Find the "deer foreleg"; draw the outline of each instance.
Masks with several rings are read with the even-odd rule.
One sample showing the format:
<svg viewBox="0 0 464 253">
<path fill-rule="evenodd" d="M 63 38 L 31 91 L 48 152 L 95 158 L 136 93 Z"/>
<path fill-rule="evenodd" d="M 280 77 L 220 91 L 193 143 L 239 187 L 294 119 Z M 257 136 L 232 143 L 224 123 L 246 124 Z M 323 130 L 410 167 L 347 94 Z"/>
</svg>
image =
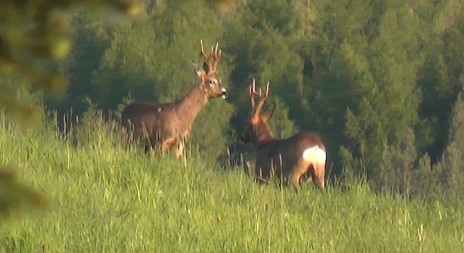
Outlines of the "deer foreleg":
<svg viewBox="0 0 464 253">
<path fill-rule="evenodd" d="M 161 149 L 161 150 L 164 154 L 167 150 L 172 148 L 177 141 L 175 137 L 170 137 L 172 138 L 165 139 L 162 144 Z"/>
<path fill-rule="evenodd" d="M 181 158 L 184 154 L 185 145 L 184 141 L 181 140 L 177 142 L 177 147 L 175 151 L 175 154 L 177 158 Z"/>
</svg>

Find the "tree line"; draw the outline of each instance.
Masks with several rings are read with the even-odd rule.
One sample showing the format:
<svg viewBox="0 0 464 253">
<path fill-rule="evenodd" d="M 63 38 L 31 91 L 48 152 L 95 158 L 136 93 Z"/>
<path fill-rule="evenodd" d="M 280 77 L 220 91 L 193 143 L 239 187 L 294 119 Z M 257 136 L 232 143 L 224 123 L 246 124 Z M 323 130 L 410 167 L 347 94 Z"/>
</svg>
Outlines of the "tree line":
<svg viewBox="0 0 464 253">
<path fill-rule="evenodd" d="M 100 108 L 117 112 L 125 100 L 129 99 L 162 103 L 178 99 L 196 83 L 191 61 L 200 63 L 199 42 L 202 38 L 206 45 L 218 43 L 224 52 L 218 71 L 230 95 L 227 101 L 214 101 L 196 118 L 191 144 L 209 156 L 220 157 L 232 144 L 248 155 L 250 148 L 236 141 L 243 132 L 245 120 L 250 109 L 246 90 L 254 77 L 258 83 L 271 82 L 269 102 L 277 108 L 270 125 L 276 137 L 287 137 L 298 129 L 317 131 L 327 145 L 331 175 L 340 179 L 365 178 L 374 188 L 390 190 L 411 196 L 455 200 L 464 192 L 464 103 L 461 95 L 464 79 L 464 29 L 463 0 L 429 1 L 381 0 L 377 1 L 343 0 L 265 0 L 239 1 L 231 11 L 219 14 L 211 12 L 209 1 L 184 0 L 180 5 L 178 1 L 156 0 L 145 0 L 143 10 L 138 19 L 131 22 L 109 24 L 83 11 L 74 13 L 69 20 L 75 39 L 70 55 L 58 63 L 57 70 L 69 79 L 65 98 L 57 101 L 45 98 L 46 107 L 63 113 L 72 108 L 77 115 L 85 112 L 88 106 L 85 101 L 89 99 Z M 18 96 L 29 96 L 35 92 L 26 85 Z M 11 79 L 3 78 L 2 83 L 12 83 Z"/>
</svg>

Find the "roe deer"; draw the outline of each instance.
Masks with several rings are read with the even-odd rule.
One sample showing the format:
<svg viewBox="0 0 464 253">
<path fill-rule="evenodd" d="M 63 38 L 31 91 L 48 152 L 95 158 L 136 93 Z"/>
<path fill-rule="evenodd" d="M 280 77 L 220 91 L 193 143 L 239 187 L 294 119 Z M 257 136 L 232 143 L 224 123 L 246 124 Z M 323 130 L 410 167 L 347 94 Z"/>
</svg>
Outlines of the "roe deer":
<svg viewBox="0 0 464 253">
<path fill-rule="evenodd" d="M 201 55 L 204 59 L 203 69 L 199 69 L 194 63 L 194 72 L 200 78 L 194 86 L 184 97 L 175 102 L 156 105 L 147 103 L 135 102 L 129 104 L 122 113 L 122 125 L 132 132 L 134 137 L 142 139 L 146 141 L 145 148 L 146 152 L 159 148 L 163 152 L 169 149 L 174 149 L 176 157 L 183 157 L 185 143 L 188 139 L 191 131 L 192 124 L 197 115 L 210 99 L 220 97 L 224 100 L 227 96 L 227 91 L 222 86 L 217 73 L 217 65 L 221 56 L 221 50 L 218 50 L 218 44 L 212 48 L 210 54 L 207 56 L 204 51 L 202 41 L 200 41 Z"/>
<path fill-rule="evenodd" d="M 269 81 L 264 96 L 261 92 L 261 88 L 257 93 L 255 85 L 255 79 L 249 89 L 249 93 L 251 101 L 252 111 L 249 118 L 246 123 L 244 136 L 241 138 L 245 142 L 252 142 L 256 150 L 256 160 L 254 168 L 255 176 L 260 179 L 270 179 L 274 174 L 280 178 L 282 182 L 289 183 L 297 189 L 304 176 L 309 173 L 316 184 L 322 189 L 325 187 L 325 174 L 326 152 L 324 145 L 318 135 L 313 132 L 309 132 L 301 131 L 286 139 L 275 139 L 267 124 L 271 117 L 275 108 L 261 114 L 261 110 L 266 99 L 269 93 Z M 255 106 L 254 96 L 259 96 L 259 102 Z"/>
</svg>

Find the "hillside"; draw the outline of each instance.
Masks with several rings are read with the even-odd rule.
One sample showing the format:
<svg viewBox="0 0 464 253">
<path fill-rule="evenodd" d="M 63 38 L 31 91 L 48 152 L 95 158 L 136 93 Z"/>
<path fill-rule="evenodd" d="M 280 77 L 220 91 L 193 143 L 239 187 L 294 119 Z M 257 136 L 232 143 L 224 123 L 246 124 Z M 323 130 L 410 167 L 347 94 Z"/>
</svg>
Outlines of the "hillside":
<svg viewBox="0 0 464 253">
<path fill-rule="evenodd" d="M 308 183 L 297 193 L 287 187 L 279 188 L 276 184 L 258 185 L 238 167 L 232 167 L 209 159 L 192 149 L 185 160 L 179 162 L 168 155 L 147 157 L 140 148 L 123 146 L 115 127 L 90 116 L 73 129 L 67 139 L 58 133 L 52 120 L 43 127 L 26 129 L 7 124 L 3 117 L 0 129 L 1 161 L 19 168 L 16 172 L 19 178 L 45 195 L 50 201 L 48 208 L 40 211 L 36 209 L 26 211 L 22 219 L 9 221 L 1 230 L 0 252 L 309 252 L 462 252 L 464 248 L 464 207 L 460 204 L 446 204 L 439 202 L 425 202 L 374 192 L 363 182 L 330 182 L 325 193 Z"/>
</svg>

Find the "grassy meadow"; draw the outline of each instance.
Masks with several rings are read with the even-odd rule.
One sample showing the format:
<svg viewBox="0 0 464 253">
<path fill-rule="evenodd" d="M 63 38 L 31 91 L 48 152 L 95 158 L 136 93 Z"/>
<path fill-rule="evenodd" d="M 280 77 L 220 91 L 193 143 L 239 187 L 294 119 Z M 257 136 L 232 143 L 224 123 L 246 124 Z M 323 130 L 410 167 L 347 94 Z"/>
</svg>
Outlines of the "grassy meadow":
<svg viewBox="0 0 464 253">
<path fill-rule="evenodd" d="M 123 145 L 117 132 L 97 119 L 90 117 L 74 128 L 69 136 L 60 135 L 52 121 L 40 127 L 26 129 L 10 126 L 2 116 L 0 128 L 0 164 L 14 168 L 19 179 L 45 195 L 51 203 L 44 210 L 34 209 L 26 211 L 22 217 L 1 222 L 0 252 L 464 252 L 464 206 L 460 204 L 448 204 L 405 200 L 398 196 L 374 193 L 363 183 L 355 182 L 344 188 L 330 182 L 324 194 L 311 184 L 304 185 L 298 194 L 288 187 L 278 187 L 274 184 L 258 185 L 240 169 L 231 167 L 212 160 L 197 151 L 190 151 L 182 162 L 170 156 L 146 156 L 140 148 Z"/>
</svg>

